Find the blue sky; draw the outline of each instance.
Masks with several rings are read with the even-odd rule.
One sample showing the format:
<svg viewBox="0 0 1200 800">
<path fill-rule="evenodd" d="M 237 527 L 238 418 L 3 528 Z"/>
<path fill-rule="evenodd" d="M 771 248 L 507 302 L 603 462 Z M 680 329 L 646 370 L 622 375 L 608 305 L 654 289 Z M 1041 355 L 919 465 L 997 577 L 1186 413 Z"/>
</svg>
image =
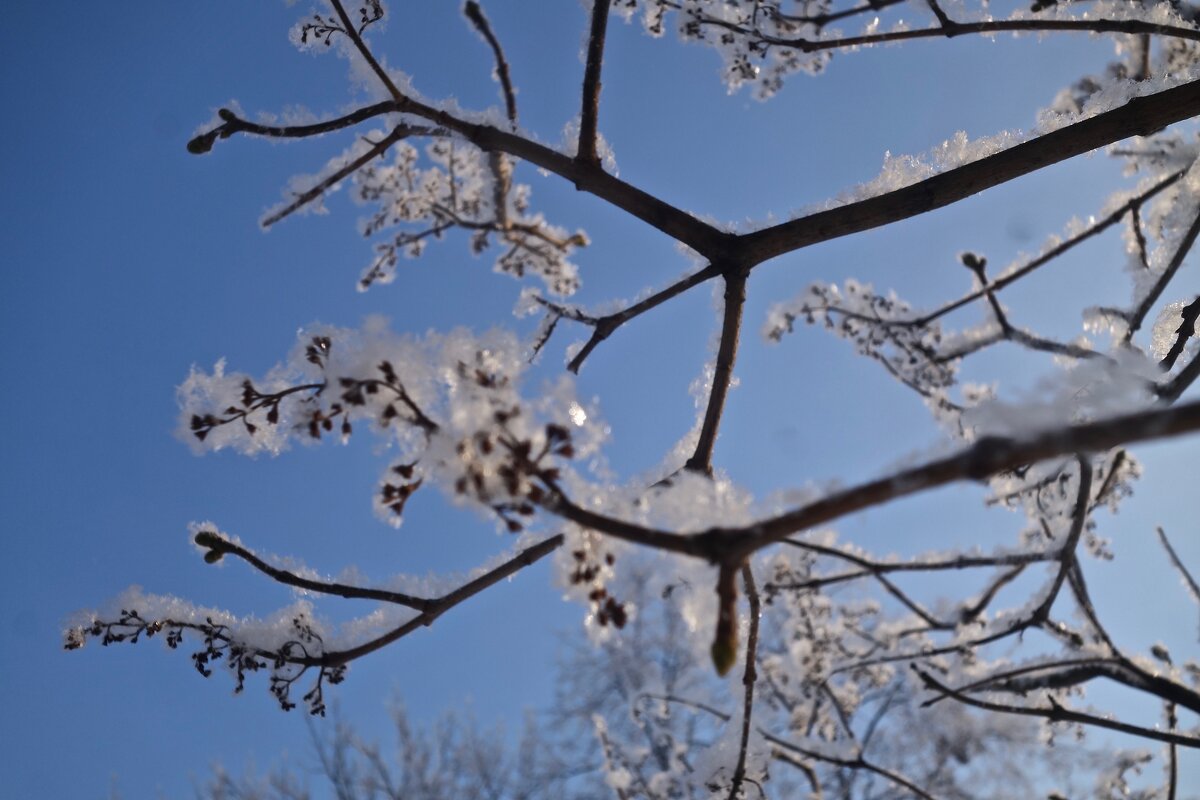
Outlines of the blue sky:
<svg viewBox="0 0 1200 800">
<path fill-rule="evenodd" d="M 469 568 L 506 545 L 488 524 L 430 498 L 413 504 L 399 533 L 373 518 L 369 497 L 383 463 L 367 441 L 294 450 L 277 459 L 194 455 L 175 438 L 175 389 L 190 368 L 227 356 L 233 369 L 262 372 L 287 351 L 298 328 L 315 321 L 353 326 L 370 313 L 384 313 L 402 330 L 509 324 L 520 284 L 495 274 L 457 238 L 434 245 L 393 284 L 359 295 L 354 283 L 370 252 L 353 225 L 361 210 L 335 197 L 328 215 L 292 219 L 263 235 L 256 222 L 292 174 L 312 172 L 348 143 L 330 138 L 284 146 L 246 140 L 223 142 L 206 158 L 187 155 L 183 144 L 215 108 L 235 98 L 250 112 L 302 104 L 321 114 L 349 104 L 344 61 L 297 53 L 286 30 L 304 8 L 269 2 L 170 4 L 71 4 L 54 17 L 44 4 L 15 4 L 0 27 L 3 193 L 0 197 L 0 339 L 7 344 L 0 520 L 5 539 L 0 677 L 8 693 L 0 727 L 7 784 L 17 797 L 103 797 L 114 779 L 126 797 L 180 796 L 217 760 L 234 769 L 308 751 L 301 712 L 281 713 L 258 679 L 236 698 L 223 674 L 202 680 L 183 655 L 153 644 L 62 653 L 59 632 L 68 613 L 99 604 L 131 583 L 244 613 L 283 606 L 290 595 L 236 565 L 217 570 L 203 564 L 186 540 L 188 522 L 210 518 L 261 550 L 294 554 L 330 573 L 356 562 L 373 575 Z M 974 136 L 1032 126 L 1034 111 L 1081 73 L 1102 69 L 1109 45 L 1083 38 L 930 41 L 836 58 L 825 77 L 795 77 L 771 104 L 724 92 L 711 52 L 648 38 L 614 21 L 605 72 L 601 129 L 615 149 L 622 177 L 685 209 L 724 220 L 765 219 L 822 199 L 876 174 L 885 153 L 921 153 L 961 128 Z M 814 480 L 861 478 L 938 438 L 921 407 L 841 343 L 807 330 L 773 348 L 748 335 L 715 460 L 743 484 L 761 492 Z M 518 725 L 520 709 L 547 702 L 558 631 L 577 629 L 583 610 L 562 603 L 541 566 L 453 611 L 428 630 L 354 666 L 335 699 L 368 736 L 382 727 L 381 700 L 399 695 L 420 720 L 452 707 Z M 954 254 L 970 248 L 1004 264 L 1067 221 L 1097 211 L 1119 172 L 1102 154 L 1079 159 L 922 218 L 784 257 L 754 273 L 746 329 L 756 332 L 768 306 L 816 280 L 860 277 L 927 304 L 967 286 Z M 597 395 L 614 431 L 609 460 L 625 476 L 650 468 L 692 423 L 690 384 L 703 363 L 716 328 L 706 287 L 628 326 L 595 352 L 580 378 L 583 396 Z M 1184 558 L 1200 565 L 1194 498 L 1154 474 L 1195 474 L 1195 441 L 1142 449 L 1149 475 L 1118 520 L 1101 523 L 1117 540 L 1117 564 L 1091 566 L 1102 604 L 1138 648 L 1160 638 L 1195 654 L 1195 614 L 1153 541 L 1153 525 L 1165 524 Z M 585 227 L 595 244 L 580 254 L 585 303 L 628 297 L 680 275 L 689 265 L 662 236 L 558 180 L 525 170 L 536 207 L 565 228 Z M 529 4 L 512 0 L 485 5 L 509 53 L 526 129 L 553 143 L 576 111 L 584 15 L 578 2 L 556 2 L 530 20 Z M 390 63 L 411 73 L 422 92 L 477 108 L 496 103 L 489 54 L 448 3 L 426 4 L 375 38 Z M 844 532 L 909 550 L 948 541 L 930 515 L 969 520 L 981 537 L 1010 535 L 1017 520 L 975 513 L 979 492 L 954 490 L 847 520 Z M 1005 300 L 1033 325 L 1054 312 L 1064 292 L 1079 306 L 1125 298 L 1115 240 L 1109 235 Z M 538 374 L 556 375 L 565 344 L 583 333 L 567 329 L 544 359 Z M 1177 282 L 1196 285 L 1194 265 Z"/>
</svg>

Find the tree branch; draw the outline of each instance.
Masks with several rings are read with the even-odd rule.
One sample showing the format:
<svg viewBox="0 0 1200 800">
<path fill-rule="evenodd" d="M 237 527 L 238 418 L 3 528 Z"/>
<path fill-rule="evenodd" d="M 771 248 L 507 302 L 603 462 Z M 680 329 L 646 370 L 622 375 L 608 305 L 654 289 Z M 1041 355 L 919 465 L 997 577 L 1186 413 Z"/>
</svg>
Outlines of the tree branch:
<svg viewBox="0 0 1200 800">
<path fill-rule="evenodd" d="M 953 301 L 914 321 L 916 326 L 924 326 L 984 296 L 989 292 L 998 291 L 1020 279 L 1070 250 L 1079 244 L 1105 231 L 1127 214 L 1136 214 L 1141 205 L 1179 180 L 1185 171 L 1179 170 L 1123 204 L 1103 219 L 1057 245 L 1050 250 L 1026 264 L 993 280 L 989 285 Z"/>
<path fill-rule="evenodd" d="M 267 216 L 261 223 L 262 227 L 268 228 L 324 194 L 330 188 L 372 160 L 382 155 L 394 144 L 413 134 L 415 130 L 403 124 L 396 127 L 383 139 L 366 151 L 329 175 L 313 187 L 297 195 L 291 203 Z"/>
<path fill-rule="evenodd" d="M 351 41 L 354 46 L 396 102 L 403 105 L 406 98 L 383 68 L 363 39 L 359 29 L 354 25 L 346 11 L 341 0 L 329 0 L 339 18 L 343 27 L 343 32 Z"/>
<path fill-rule="evenodd" d="M 225 554 L 236 556 L 267 576 L 280 583 L 313 592 L 335 595 L 350 599 L 362 599 L 375 600 L 397 604 L 421 611 L 427 611 L 434 601 L 399 592 L 355 586 L 334 582 L 319 581 L 302 577 L 289 571 L 272 566 L 244 547 L 211 531 L 199 531 L 193 539 L 197 545 L 208 549 L 204 559 L 212 564 Z"/>
<path fill-rule="evenodd" d="M 568 370 L 577 374 L 586 359 L 596 347 L 625 323 L 679 295 L 691 288 L 721 275 L 721 269 L 711 264 L 705 268 L 682 279 L 638 302 L 622 310 L 598 317 L 586 313 L 576 308 L 565 306 L 536 295 L 532 298 L 559 318 L 564 318 L 592 327 L 593 334 L 568 364 Z"/>
<path fill-rule="evenodd" d="M 724 271 L 725 279 L 724 306 L 721 334 L 710 392 L 698 440 L 694 452 L 685 465 L 686 469 L 706 475 L 712 475 L 712 455 L 728 392 L 732 382 L 746 297 L 746 285 L 748 270 L 734 267 Z"/>
<path fill-rule="evenodd" d="M 558 534 L 522 551 L 501 565 L 445 595 L 429 601 L 429 607 L 409 621 L 381 636 L 352 648 L 341 651 L 333 651 L 309 662 L 297 662 L 312 666 L 336 666 L 343 665 L 382 648 L 422 627 L 428 627 L 442 614 L 475 595 L 538 561 L 559 547 L 564 541 L 563 534 Z"/>
<path fill-rule="evenodd" d="M 347 128 L 378 116 L 398 112 L 398 107 L 394 101 L 383 101 L 357 110 L 341 117 L 313 124 L 286 126 L 263 125 L 240 118 L 232 110 L 221 108 L 217 113 L 223 124 L 196 136 L 187 143 L 187 150 L 195 155 L 209 152 L 217 139 L 225 139 L 237 133 L 246 133 L 273 138 L 305 138 Z"/>
<path fill-rule="evenodd" d="M 1149 311 L 1173 278 L 1200 234 L 1200 210 L 1199 208 L 1188 229 L 1181 239 L 1171 259 L 1151 289 L 1138 305 L 1129 319 L 1129 324 L 1124 339 L 1128 343 L 1141 325 Z"/>
<path fill-rule="evenodd" d="M 1070 32 L 1148 34 L 1200 42 L 1200 30 L 1135 20 L 993 20 L 977 22 L 952 22 L 935 4 L 931 4 L 935 14 L 941 24 L 936 27 L 895 31 L 830 39 L 812 39 L 804 37 L 786 38 L 766 34 L 741 25 L 712 17 L 702 17 L 701 23 L 726 29 L 772 46 L 793 48 L 808 53 L 861 47 L 927 38 L 951 38 L 961 35 L 974 34 Z"/>
<path fill-rule="evenodd" d="M 746 648 L 744 672 L 742 681 L 744 688 L 742 726 L 738 757 L 727 800 L 737 800 L 745 775 L 745 766 L 752 722 L 754 687 L 757 678 L 756 664 L 761 606 L 758 592 L 750 565 L 744 564 L 741 571 L 742 580 L 749 604 L 749 630 Z"/>
<path fill-rule="evenodd" d="M 902 189 L 783 223 L 739 237 L 742 253 L 749 263 L 756 264 L 803 247 L 878 227 L 940 208 L 989 188 L 1042 169 L 1053 164 L 1134 135 L 1147 135 L 1168 125 L 1200 114 L 1200 81 L 1192 81 L 1181 86 L 1131 100 L 1123 106 L 1043 135 L 995 154 L 947 171 Z"/>
<path fill-rule="evenodd" d="M 943 684 L 926 671 L 914 667 L 915 671 L 928 688 L 967 705 L 995 712 L 1040 717 L 1055 722 L 1072 722 L 1104 728 L 1139 737 L 1192 748 L 1200 748 L 1200 739 L 1181 735 L 1173 732 L 1165 732 L 1099 717 L 1065 708 L 1050 698 L 1050 708 L 1042 708 L 995 703 L 978 699 Z"/>
<path fill-rule="evenodd" d="M 1190 593 L 1196 602 L 1200 604 L 1200 586 L 1183 563 L 1167 537 L 1163 528 L 1160 526 L 1155 529 L 1158 537 L 1172 564 L 1180 573 L 1188 587 Z"/>
<path fill-rule="evenodd" d="M 580 126 L 576 159 L 599 168 L 600 162 L 597 152 L 597 127 L 601 86 L 601 74 L 609 9 L 611 0 L 593 0 L 582 91 Z"/>
<path fill-rule="evenodd" d="M 515 129 L 518 119 L 515 93 L 511 80 L 509 67 L 502 48 L 479 4 L 474 0 L 468 0 L 464 7 L 464 13 L 468 19 L 483 37 L 492 50 L 496 63 L 496 75 L 500 83 L 506 108 L 506 116 Z"/>
<path fill-rule="evenodd" d="M 798 531 L 818 525 L 856 511 L 960 480 L 982 480 L 996 473 L 1045 459 L 1076 452 L 1099 452 L 1128 442 L 1145 441 L 1200 430 L 1200 400 L 1177 408 L 1152 410 L 1085 424 L 1054 429 L 1020 439 L 986 437 L 958 454 L 832 494 L 808 505 L 758 523 L 745 530 L 749 535 L 730 548 L 731 553 L 745 554 L 777 542 Z M 715 540 L 737 532 L 715 529 L 703 535 Z"/>
<path fill-rule="evenodd" d="M 1197 334 L 1197 323 L 1200 318 L 1200 294 L 1193 301 L 1181 309 L 1181 323 L 1175 332 L 1176 336 L 1171 348 L 1160 362 L 1160 367 L 1168 371 L 1173 368 L 1178 358 L 1183 352 L 1189 339 Z"/>
<path fill-rule="evenodd" d="M 1065 454 L 1103 451 L 1122 444 L 1171 437 L 1200 430 L 1200 400 L 1176 407 L 1146 411 L 1080 425 L 1065 426 L 1020 438 L 986 437 L 956 454 L 831 494 L 822 499 L 774 517 L 739 528 L 713 528 L 692 533 L 678 533 L 619 520 L 577 505 L 554 485 L 539 504 L 548 511 L 584 527 L 623 540 L 667 551 L 706 559 L 712 563 L 737 567 L 753 552 L 779 542 L 794 533 L 876 505 L 962 480 L 983 480 L 997 473 Z"/>
</svg>

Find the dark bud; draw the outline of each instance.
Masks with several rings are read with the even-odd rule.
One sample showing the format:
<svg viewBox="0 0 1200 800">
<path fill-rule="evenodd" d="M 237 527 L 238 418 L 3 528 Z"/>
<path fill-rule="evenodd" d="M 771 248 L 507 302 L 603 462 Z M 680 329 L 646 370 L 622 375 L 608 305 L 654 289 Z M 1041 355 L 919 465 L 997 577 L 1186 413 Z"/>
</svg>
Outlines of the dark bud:
<svg viewBox="0 0 1200 800">
<path fill-rule="evenodd" d="M 217 128 L 213 130 L 196 136 L 187 142 L 186 146 L 189 153 L 196 155 L 206 154 L 210 152 L 219 134 L 221 128 Z"/>
<path fill-rule="evenodd" d="M 219 535 L 212 531 L 203 530 L 196 533 L 194 537 L 194 542 L 197 546 L 215 549 L 224 548 L 225 542 Z"/>
<path fill-rule="evenodd" d="M 969 269 L 977 273 L 982 272 L 986 266 L 987 259 L 970 252 L 963 252 L 960 256 L 961 263 Z"/>
</svg>

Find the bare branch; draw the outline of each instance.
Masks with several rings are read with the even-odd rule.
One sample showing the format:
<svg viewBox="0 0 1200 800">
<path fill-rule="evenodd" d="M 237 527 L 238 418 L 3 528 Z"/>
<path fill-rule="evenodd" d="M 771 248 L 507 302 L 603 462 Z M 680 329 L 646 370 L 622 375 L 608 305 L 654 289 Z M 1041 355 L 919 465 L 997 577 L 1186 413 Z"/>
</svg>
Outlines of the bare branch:
<svg viewBox="0 0 1200 800">
<path fill-rule="evenodd" d="M 577 374 L 586 359 L 596 347 L 625 323 L 677 296 L 691 288 L 721 275 L 721 269 L 711 264 L 703 269 L 680 280 L 623 310 L 599 317 L 587 314 L 578 309 L 562 305 L 535 295 L 534 300 L 548 309 L 550 314 L 590 326 L 594 329 L 590 338 L 568 364 L 568 370 Z"/>
<path fill-rule="evenodd" d="M 923 326 L 986 295 L 990 291 L 998 291 L 1020 279 L 1067 252 L 1079 244 L 1104 232 L 1127 214 L 1131 214 L 1136 231 L 1140 232 L 1138 209 L 1148 201 L 1181 178 L 1185 170 L 1178 170 L 1120 206 L 1104 218 L 1065 240 L 1030 262 L 1001 276 L 982 288 L 946 305 L 915 321 L 914 325 Z"/>
<path fill-rule="evenodd" d="M 618 520 L 576 505 L 555 486 L 540 503 L 545 509 L 582 526 L 624 540 L 672 552 L 703 558 L 715 564 L 739 564 L 753 552 L 781 541 L 797 532 L 861 510 L 961 480 L 981 480 L 1000 472 L 1069 453 L 1103 451 L 1122 444 L 1170 437 L 1200 430 L 1200 400 L 1173 408 L 1146 411 L 1085 424 L 1054 429 L 1020 439 L 986 437 L 955 455 L 830 494 L 825 498 L 780 515 L 740 528 L 714 528 L 692 534 L 677 533 Z"/>
<path fill-rule="evenodd" d="M 840 757 L 801 746 L 769 732 L 759 727 L 758 731 L 765 740 L 787 752 L 813 760 L 853 769 L 861 769 L 874 773 L 911 792 L 923 800 L 938 800 L 927 792 L 902 775 L 879 766 L 863 758 L 861 754 L 853 758 Z M 706 713 L 728 723 L 730 715 L 704 703 L 692 701 L 672 695 L 644 695 L 655 699 L 687 706 Z"/>
<path fill-rule="evenodd" d="M 1124 339 L 1127 343 L 1140 327 L 1146 316 L 1176 274 L 1200 233 L 1200 210 L 1198 212 L 1177 246 L 1170 261 L 1150 290 L 1142 300 L 1129 318 L 1129 324 Z"/>
<path fill-rule="evenodd" d="M 1001 713 L 1039 717 L 1055 722 L 1073 722 L 1113 730 L 1130 735 L 1192 748 L 1200 748 L 1200 739 L 1171 732 L 1165 732 L 1082 713 L 1066 708 L 1049 698 L 1049 707 L 1035 707 L 1004 704 L 981 700 L 947 686 L 939 681 L 926 671 L 913 667 L 928 688 L 970 706 Z"/>
<path fill-rule="evenodd" d="M 719 27 L 751 38 L 772 46 L 794 48 L 806 53 L 836 50 L 928 38 L 949 38 L 968 34 L 989 35 L 1000 33 L 1074 32 L 1147 34 L 1200 42 L 1200 30 L 1170 25 L 1164 25 L 1137 20 L 1112 20 L 1106 19 L 1082 20 L 992 20 L 980 22 L 953 22 L 932 2 L 931 7 L 940 23 L 937 27 L 904 30 L 831 39 L 785 38 L 765 34 L 738 24 L 708 16 L 702 17 L 700 23 Z"/>
<path fill-rule="evenodd" d="M 394 82 L 378 61 L 361 36 L 361 30 L 353 24 L 343 5 L 342 0 L 329 0 L 341 22 L 345 35 L 349 37 L 354 46 L 395 101 L 403 105 L 406 99 Z"/>
<path fill-rule="evenodd" d="M 1200 114 L 1200 81 L 1193 81 L 1172 89 L 1133 99 L 1123 106 L 1065 127 L 981 159 L 947 171 L 902 189 L 779 224 L 741 237 L 742 254 L 753 265 L 803 247 L 882 226 L 940 208 L 984 190 L 1133 135 L 1147 135 L 1171 124 Z"/>
<path fill-rule="evenodd" d="M 1176 337 L 1169 351 L 1160 361 L 1160 366 L 1165 370 L 1171 370 L 1178 358 L 1183 352 L 1189 339 L 1197 334 L 1197 322 L 1200 317 L 1200 294 L 1191 303 L 1183 307 L 1181 311 L 1181 323 L 1175 332 Z"/>
<path fill-rule="evenodd" d="M 761 607 L 758 592 L 750 565 L 746 564 L 742 566 L 741 574 L 749 605 L 749 630 L 747 642 L 743 678 L 744 693 L 741 736 L 737 761 L 731 784 L 728 800 L 736 800 L 745 776 L 745 764 L 752 723 L 754 688 L 757 679 L 756 664 Z"/>
<path fill-rule="evenodd" d="M 261 223 L 264 229 L 280 221 L 304 206 L 320 197 L 328 190 L 372 160 L 382 155 L 394 144 L 413 134 L 413 129 L 405 125 L 399 125 L 383 139 L 363 153 L 329 175 L 311 188 L 297 195 L 292 202 L 264 218 Z"/>
<path fill-rule="evenodd" d="M 1166 792 L 1168 800 L 1175 800 L 1176 796 L 1178 779 L 1178 758 L 1177 747 L 1176 743 L 1170 743 L 1168 747 L 1167 782 Z M 1165 713 L 1168 731 L 1175 731 L 1178 722 L 1175 705 L 1168 702 L 1165 707 Z"/>
<path fill-rule="evenodd" d="M 283 126 L 263 125 L 240 118 L 233 111 L 223 108 L 218 110 L 218 115 L 224 122 L 215 128 L 196 136 L 187 143 L 187 150 L 195 155 L 209 152 L 217 139 L 225 139 L 237 133 L 245 133 L 272 138 L 306 138 L 350 127 L 372 118 L 390 113 L 396 113 L 399 109 L 394 101 L 383 101 L 357 110 L 341 117 L 321 122 L 303 125 Z"/>
<path fill-rule="evenodd" d="M 723 317 L 720 340 L 709 397 L 695 450 L 685 465 L 686 469 L 706 475 L 712 475 L 712 455 L 728 392 L 733 380 L 733 369 L 736 358 L 746 297 L 746 283 L 748 270 L 732 267 L 724 272 L 725 284 Z"/>
<path fill-rule="evenodd" d="M 983 438 L 959 454 L 838 492 L 808 505 L 756 524 L 749 529 L 750 535 L 730 550 L 737 553 L 751 552 L 781 540 L 795 532 L 818 525 L 859 510 L 960 480 L 981 480 L 991 475 L 1026 464 L 1074 452 L 1098 452 L 1126 443 L 1162 438 L 1200 429 L 1200 405 L 1199 401 L 1171 409 L 1153 410 L 1086 424 L 1055 429 L 1021 439 Z M 704 535 L 714 537 L 729 533 L 718 530 Z"/>
<path fill-rule="evenodd" d="M 582 91 L 582 103 L 580 127 L 576 159 L 600 168 L 600 161 L 597 151 L 597 127 L 601 86 L 600 76 L 603 60 L 607 23 L 611 0 L 593 0 Z"/>
<path fill-rule="evenodd" d="M 477 594 L 536 562 L 559 547 L 564 541 L 563 534 L 558 534 L 522 551 L 501 565 L 445 595 L 430 601 L 428 608 L 400 626 L 379 637 L 344 651 L 333 651 L 325 654 L 318 659 L 296 662 L 314 666 L 334 666 L 343 665 L 376 651 L 420 628 L 429 626 L 442 614 Z"/>
<path fill-rule="evenodd" d="M 496 75 L 500 83 L 505 102 L 507 118 L 515 129 L 517 122 L 517 110 L 515 93 L 511 80 L 509 67 L 502 48 L 479 4 L 476 0 L 468 0 L 464 7 L 464 14 L 476 29 L 484 38 L 492 50 L 496 63 Z"/>
<path fill-rule="evenodd" d="M 386 590 L 355 586 L 334 582 L 317 581 L 299 576 L 289 571 L 268 564 L 251 551 L 232 541 L 210 531 L 199 531 L 194 538 L 197 545 L 208 549 L 204 559 L 211 563 L 226 554 L 236 556 L 279 583 L 314 592 L 339 596 L 350 599 L 367 599 L 392 603 L 423 611 L 428 610 L 434 601 L 403 593 Z"/>
<path fill-rule="evenodd" d="M 1194 600 L 1200 604 L 1200 585 L 1182 562 L 1166 535 L 1164 530 L 1161 526 L 1156 528 L 1157 535 L 1172 564 L 1180 573 L 1184 579 Z"/>
</svg>

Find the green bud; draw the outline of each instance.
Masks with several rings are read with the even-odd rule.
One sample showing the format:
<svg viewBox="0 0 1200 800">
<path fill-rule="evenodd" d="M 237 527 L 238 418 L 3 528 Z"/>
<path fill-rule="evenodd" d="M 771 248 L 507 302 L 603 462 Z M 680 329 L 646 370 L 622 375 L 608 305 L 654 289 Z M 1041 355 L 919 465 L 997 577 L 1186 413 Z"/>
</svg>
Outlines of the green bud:
<svg viewBox="0 0 1200 800">
<path fill-rule="evenodd" d="M 726 676 L 737 661 L 736 643 L 723 639 L 716 639 L 712 645 L 711 653 L 714 666 L 719 676 Z"/>
</svg>

